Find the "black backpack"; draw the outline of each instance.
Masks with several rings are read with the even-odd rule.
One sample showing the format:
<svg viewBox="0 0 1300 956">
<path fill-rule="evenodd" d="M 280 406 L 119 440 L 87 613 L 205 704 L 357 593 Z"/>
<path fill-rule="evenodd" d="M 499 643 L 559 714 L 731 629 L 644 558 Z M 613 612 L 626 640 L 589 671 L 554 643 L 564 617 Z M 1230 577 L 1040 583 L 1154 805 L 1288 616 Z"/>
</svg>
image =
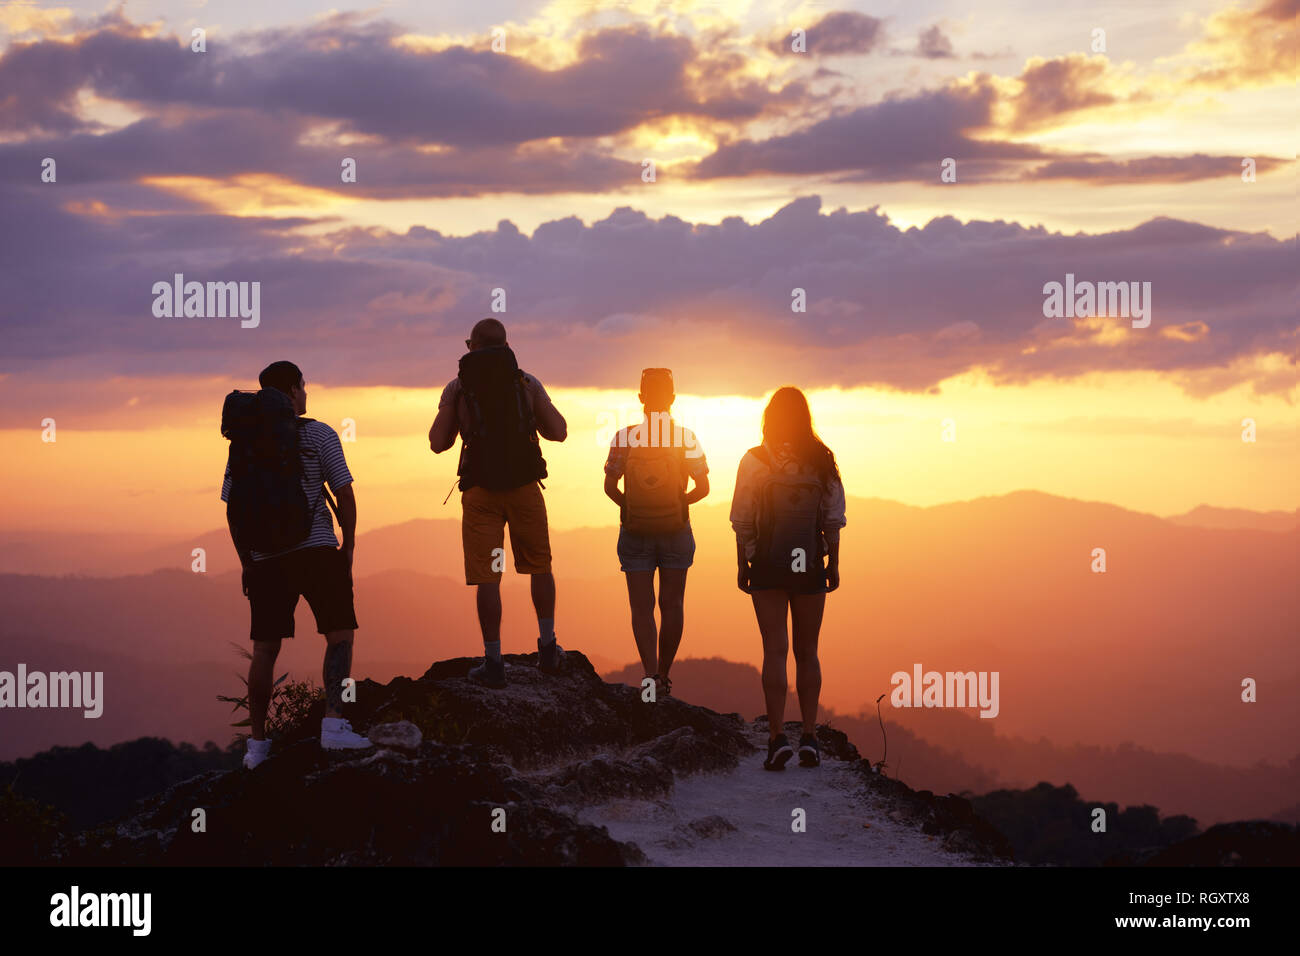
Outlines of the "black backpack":
<svg viewBox="0 0 1300 956">
<path fill-rule="evenodd" d="M 468 421 L 462 424 L 462 448 L 458 472 L 460 490 L 476 486 L 499 491 L 513 489 L 545 478 L 547 473 L 536 431 L 535 421 L 528 401 L 523 375 L 510 348 L 503 345 L 471 351 L 460 358 L 458 376 L 468 412 Z"/>
<path fill-rule="evenodd" d="M 226 396 L 222 409 L 221 432 L 230 442 L 231 484 L 227 502 L 227 515 L 237 549 L 271 553 L 287 550 L 310 536 L 315 507 L 310 506 L 302 485 L 303 471 L 300 427 L 310 420 L 297 417 L 291 398 L 276 388 L 252 392 L 235 390 Z"/>
<path fill-rule="evenodd" d="M 749 451 L 770 469 L 761 479 L 756 492 L 756 519 L 757 541 L 755 554 L 751 563 L 751 582 L 756 585 L 806 593 L 821 589 L 825 584 L 825 568 L 821 551 L 822 500 L 823 486 L 817 477 L 804 474 L 791 475 L 775 468 L 773 460 L 766 447 L 758 446 Z"/>
</svg>

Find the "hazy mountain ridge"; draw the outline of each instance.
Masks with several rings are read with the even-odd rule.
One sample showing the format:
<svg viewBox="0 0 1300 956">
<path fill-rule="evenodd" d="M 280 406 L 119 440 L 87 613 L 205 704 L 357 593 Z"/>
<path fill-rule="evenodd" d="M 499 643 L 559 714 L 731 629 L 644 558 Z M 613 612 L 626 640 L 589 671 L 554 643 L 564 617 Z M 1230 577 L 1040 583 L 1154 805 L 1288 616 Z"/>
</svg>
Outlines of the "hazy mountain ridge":
<svg viewBox="0 0 1300 956">
<path fill-rule="evenodd" d="M 1292 512 L 1281 511 L 1257 512 L 1244 509 L 1215 507 L 1206 505 L 1201 505 L 1183 514 L 1171 516 L 1165 520 L 1182 525 L 1221 529 L 1244 529 L 1283 533 L 1294 530 L 1300 523 L 1300 508 Z"/>
<path fill-rule="evenodd" d="M 169 568 L 189 570 L 195 548 L 204 548 L 210 574 L 236 570 L 237 563 L 227 529 L 219 528 L 189 535 L 155 532 L 126 535 L 85 532 L 0 531 L 0 574 L 71 575 L 105 577 L 145 573 Z M 917 515 L 928 511 L 944 515 L 1007 501 L 1035 508 L 1055 502 L 1065 503 L 1192 528 L 1286 532 L 1300 526 L 1300 507 L 1293 512 L 1277 510 L 1265 512 L 1201 505 L 1182 514 L 1162 517 L 1104 502 L 1090 502 L 1029 489 L 922 507 L 882 498 L 849 496 L 848 511 L 853 516 L 864 509 L 870 514 Z M 368 556 L 370 572 L 392 568 L 449 570 L 442 558 L 460 559 L 459 511 L 444 510 L 437 517 L 420 517 L 359 532 L 358 556 Z M 617 532 L 617 524 L 551 529 L 552 536 L 572 540 L 574 553 L 606 545 Z M 728 503 L 707 499 L 693 508 L 693 514 L 730 507 Z"/>
<path fill-rule="evenodd" d="M 1114 797 L 1136 791 L 1124 779 L 1164 754 L 1162 777 L 1212 778 L 1269 761 L 1268 784 L 1237 797 L 1262 801 L 1244 811 L 1238 803 L 1186 805 L 1174 789 L 1149 802 L 1207 820 L 1271 814 L 1295 801 L 1268 796 L 1286 781 L 1295 751 L 1287 729 L 1300 724 L 1294 642 L 1298 534 L 1186 527 L 1125 509 L 1026 491 L 925 509 L 874 499 L 851 499 L 844 541 L 844 585 L 829 601 L 822 641 L 826 703 L 839 715 L 854 714 L 890 688 L 889 674 L 919 661 L 927 668 L 1001 671 L 1002 709 L 996 721 L 974 721 L 957 712 L 898 711 L 898 741 L 912 733 L 914 754 L 896 748 L 904 780 L 915 780 L 926 741 L 932 785 L 974 790 L 1051 780 Z M 105 669 L 109 708 L 98 722 L 57 711 L 6 711 L 2 760 L 61 744 L 101 744 L 158 734 L 197 742 L 227 739 L 229 718 L 214 696 L 237 690 L 244 665 L 228 645 L 247 640 L 247 607 L 234 572 L 219 572 L 222 553 L 234 565 L 227 535 L 214 531 L 205 575 L 191 572 L 188 546 L 173 570 L 110 578 L 0 575 L 0 670 L 22 661 L 34 669 Z M 417 519 L 360 535 L 357 556 L 357 676 L 382 680 L 419 671 L 424 660 L 480 653 L 471 592 L 461 582 L 459 530 L 455 519 Z M 587 528 L 553 533 L 559 593 L 557 628 L 562 643 L 586 648 L 594 661 L 626 661 L 633 657 L 624 583 L 617 569 L 613 528 Z M 688 587 L 684 655 L 756 664 L 760 647 L 748 598 L 734 588 L 733 548 L 724 502 L 692 511 L 699 549 Z M 503 631 L 506 651 L 530 650 L 535 632 L 524 579 L 506 575 Z M 320 642 L 304 602 L 299 607 L 297 640 L 284 642 L 282 669 L 318 681 Z M 1259 704 L 1239 702 L 1241 676 L 1259 680 Z M 1108 575 L 1090 575 L 1091 548 L 1107 547 Z M 757 685 L 736 709 L 751 715 L 763 707 Z M 864 720 L 865 749 L 873 746 L 874 713 Z M 1107 776 L 1107 756 L 1134 768 Z"/>
</svg>

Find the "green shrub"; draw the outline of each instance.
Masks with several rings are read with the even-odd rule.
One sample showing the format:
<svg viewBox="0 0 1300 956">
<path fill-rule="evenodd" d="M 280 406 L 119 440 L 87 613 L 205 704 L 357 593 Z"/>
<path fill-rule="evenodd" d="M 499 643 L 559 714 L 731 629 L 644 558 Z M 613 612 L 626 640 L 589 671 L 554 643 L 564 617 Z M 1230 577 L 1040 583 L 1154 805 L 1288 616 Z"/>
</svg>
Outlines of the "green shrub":
<svg viewBox="0 0 1300 956">
<path fill-rule="evenodd" d="M 313 705 L 323 699 L 323 689 L 311 681 L 289 681 L 287 671 L 274 681 L 268 706 L 266 722 L 266 736 L 273 740 L 285 738 L 290 730 L 306 719 Z M 247 677 L 243 675 L 238 675 L 244 686 L 244 695 L 237 697 L 218 695 L 216 700 L 232 704 L 232 712 L 249 711 Z M 245 646 L 231 642 L 233 646 L 244 659 L 251 660 L 253 655 Z M 236 732 L 232 746 L 241 747 L 249 734 Z M 233 723 L 232 727 L 250 727 L 251 715 Z"/>
</svg>

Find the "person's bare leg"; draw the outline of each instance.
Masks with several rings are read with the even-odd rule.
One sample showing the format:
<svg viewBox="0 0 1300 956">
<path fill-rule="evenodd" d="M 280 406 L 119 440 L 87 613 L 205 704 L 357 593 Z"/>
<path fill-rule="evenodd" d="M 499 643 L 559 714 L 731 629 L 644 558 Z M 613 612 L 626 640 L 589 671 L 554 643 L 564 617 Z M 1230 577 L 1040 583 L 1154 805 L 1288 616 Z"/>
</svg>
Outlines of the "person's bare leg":
<svg viewBox="0 0 1300 956">
<path fill-rule="evenodd" d="M 764 656 L 762 671 L 762 681 L 769 724 L 769 738 L 774 739 L 783 732 L 785 702 L 788 691 L 786 661 L 788 648 L 787 621 L 788 594 L 780 590 L 753 591 L 752 598 L 762 639 Z"/>
<path fill-rule="evenodd" d="M 325 637 L 327 642 L 323 665 L 323 678 L 326 695 L 326 704 L 325 717 L 330 718 L 342 717 L 343 683 L 350 675 L 352 660 L 354 630 L 340 630 L 327 633 Z"/>
<path fill-rule="evenodd" d="M 476 585 L 476 604 L 479 623 L 484 643 L 500 642 L 500 629 L 502 610 L 499 582 L 480 584 Z"/>
<path fill-rule="evenodd" d="M 282 642 L 278 640 L 254 641 L 253 655 L 250 661 L 247 685 L 251 735 L 253 739 L 260 741 L 265 740 L 265 725 L 274 679 L 274 667 Z"/>
<path fill-rule="evenodd" d="M 793 649 L 796 667 L 796 683 L 804 734 L 815 734 L 816 720 L 818 715 L 821 684 L 821 673 L 818 652 L 819 634 L 825 606 L 825 593 L 806 595 L 790 595 L 790 605 Z"/>
<path fill-rule="evenodd" d="M 626 576 L 633 634 L 645 675 L 650 676 L 659 673 L 656 626 L 654 614 L 655 596 L 653 571 L 628 571 Z"/>
<path fill-rule="evenodd" d="M 556 594 L 555 580 L 552 572 L 530 574 L 530 588 L 532 599 L 539 622 L 544 619 L 553 621 L 555 612 Z M 498 591 L 498 619 L 499 617 L 499 589 Z"/>
<path fill-rule="evenodd" d="M 658 604 L 660 612 L 659 643 L 658 651 L 659 663 L 659 672 L 664 678 L 668 676 L 682 639 L 684 626 L 684 593 L 688 569 L 677 569 L 661 568 L 659 572 L 660 587 Z"/>
</svg>

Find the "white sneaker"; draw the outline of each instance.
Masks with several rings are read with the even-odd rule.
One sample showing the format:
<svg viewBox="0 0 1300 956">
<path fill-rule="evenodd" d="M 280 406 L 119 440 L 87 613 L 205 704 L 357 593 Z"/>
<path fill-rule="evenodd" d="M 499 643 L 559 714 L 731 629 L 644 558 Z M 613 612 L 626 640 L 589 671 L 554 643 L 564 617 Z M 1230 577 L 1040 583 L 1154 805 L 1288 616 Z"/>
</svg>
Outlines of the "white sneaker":
<svg viewBox="0 0 1300 956">
<path fill-rule="evenodd" d="M 246 752 L 243 758 L 243 766 L 247 769 L 254 769 L 268 758 L 271 741 L 267 739 L 259 741 L 249 737 L 246 742 Z"/>
<path fill-rule="evenodd" d="M 373 746 L 366 737 L 355 733 L 346 719 L 325 717 L 322 721 L 321 732 L 321 746 L 325 749 L 362 749 Z"/>
</svg>

